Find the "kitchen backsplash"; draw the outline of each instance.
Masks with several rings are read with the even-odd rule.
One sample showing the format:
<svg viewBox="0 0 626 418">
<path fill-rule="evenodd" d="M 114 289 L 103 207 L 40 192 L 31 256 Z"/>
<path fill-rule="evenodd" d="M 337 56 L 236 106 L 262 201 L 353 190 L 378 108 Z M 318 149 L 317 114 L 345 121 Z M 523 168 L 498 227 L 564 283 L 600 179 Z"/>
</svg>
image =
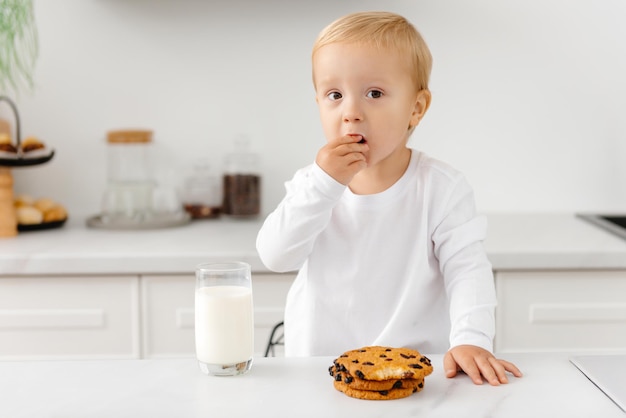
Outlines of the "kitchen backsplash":
<svg viewBox="0 0 626 418">
<path fill-rule="evenodd" d="M 262 214 L 269 212 L 282 198 L 285 183 L 298 168 L 313 161 L 318 148 L 324 143 L 311 82 L 310 50 L 317 33 L 332 20 L 348 12 L 369 9 L 385 9 L 401 13 L 415 23 L 431 47 L 434 63 L 431 85 L 433 103 L 421 126 L 415 132 L 410 144 L 461 169 L 474 186 L 480 211 L 549 211 L 626 210 L 626 95 L 625 2 L 618 1 L 590 2 L 586 0 L 527 2 L 521 0 L 469 2 L 462 0 L 431 1 L 371 0 L 324 1 L 246 0 L 184 1 L 163 0 L 101 1 L 63 0 L 52 2 L 36 0 L 35 10 L 39 36 L 39 57 L 34 73 L 35 89 L 15 97 L 21 112 L 23 135 L 36 135 L 56 150 L 56 157 L 44 167 L 13 169 L 16 192 L 50 197 L 65 203 L 72 218 L 82 219 L 99 211 L 106 180 L 106 132 L 113 129 L 142 128 L 153 129 L 157 164 L 162 175 L 179 182 L 198 158 L 208 159 L 218 172 L 237 135 L 248 134 L 253 150 L 260 155 L 263 183 Z M 0 116 L 11 117 L 7 109 L 0 108 Z"/>
</svg>

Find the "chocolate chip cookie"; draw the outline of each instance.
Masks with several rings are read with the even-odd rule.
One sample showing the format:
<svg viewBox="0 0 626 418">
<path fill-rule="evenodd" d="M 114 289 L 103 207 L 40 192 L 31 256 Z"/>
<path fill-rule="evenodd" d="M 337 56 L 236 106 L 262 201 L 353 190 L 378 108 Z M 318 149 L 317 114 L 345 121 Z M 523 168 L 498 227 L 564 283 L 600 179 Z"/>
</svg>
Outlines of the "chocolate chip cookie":
<svg viewBox="0 0 626 418">
<path fill-rule="evenodd" d="M 335 366 L 337 371 L 348 371 L 351 375 L 364 380 L 376 380 L 374 381 L 397 379 L 417 379 L 422 378 L 432 373 L 433 368 L 429 359 L 421 354 L 416 350 L 405 348 L 397 348 L 378 346 L 369 346 L 358 349 L 347 351 L 334 361 Z"/>
<path fill-rule="evenodd" d="M 329 367 L 329 374 L 337 381 L 341 381 L 353 389 L 360 390 L 382 391 L 394 389 L 408 388 L 421 390 L 423 387 L 424 378 L 412 379 L 394 379 L 375 381 L 377 380 L 365 380 L 351 375 L 348 371 L 338 372 L 335 365 Z"/>
<path fill-rule="evenodd" d="M 335 359 L 328 371 L 334 380 L 333 384 L 336 389 L 351 397 L 372 400 L 386 400 L 403 398 L 420 391 L 424 388 L 424 378 L 433 372 L 433 368 L 429 359 L 421 354 L 417 350 L 378 346 L 369 346 L 358 349 L 348 351 Z"/>
</svg>

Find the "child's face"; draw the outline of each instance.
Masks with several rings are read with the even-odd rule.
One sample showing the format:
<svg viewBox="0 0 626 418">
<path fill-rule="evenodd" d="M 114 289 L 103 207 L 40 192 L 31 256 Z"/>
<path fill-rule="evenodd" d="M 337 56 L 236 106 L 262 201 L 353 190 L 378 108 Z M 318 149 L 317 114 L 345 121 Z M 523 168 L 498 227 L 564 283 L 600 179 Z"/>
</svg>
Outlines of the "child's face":
<svg viewBox="0 0 626 418">
<path fill-rule="evenodd" d="M 313 69 L 316 98 L 320 112 L 322 125 L 327 141 L 350 134 L 360 134 L 367 142 L 370 151 L 366 157 L 370 167 L 405 149 L 409 134 L 409 126 L 416 126 L 426 110 L 431 99 L 427 91 L 417 92 L 411 77 L 408 60 L 402 58 L 398 52 L 355 43 L 333 43 L 321 47 L 313 56 Z"/>
</svg>

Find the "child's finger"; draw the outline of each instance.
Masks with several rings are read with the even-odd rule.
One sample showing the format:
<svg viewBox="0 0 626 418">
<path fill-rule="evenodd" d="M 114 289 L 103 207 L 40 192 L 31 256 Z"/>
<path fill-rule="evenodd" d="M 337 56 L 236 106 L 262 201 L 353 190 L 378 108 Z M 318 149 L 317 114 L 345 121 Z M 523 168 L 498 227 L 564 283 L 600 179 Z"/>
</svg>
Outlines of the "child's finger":
<svg viewBox="0 0 626 418">
<path fill-rule="evenodd" d="M 518 377 L 522 377 L 523 375 L 519 368 L 514 365 L 514 364 L 504 360 L 498 360 L 503 366 L 505 370 L 511 373 L 515 376 Z"/>
<path fill-rule="evenodd" d="M 447 352 L 444 356 L 443 360 L 444 370 L 447 377 L 450 378 L 455 377 L 457 373 L 458 367 L 457 363 L 456 362 L 450 352 Z"/>
<path fill-rule="evenodd" d="M 499 382 L 504 384 L 508 383 L 508 379 L 506 375 L 506 371 L 504 365 L 501 363 L 502 362 L 494 357 L 489 357 L 489 361 L 496 375 Z"/>
</svg>

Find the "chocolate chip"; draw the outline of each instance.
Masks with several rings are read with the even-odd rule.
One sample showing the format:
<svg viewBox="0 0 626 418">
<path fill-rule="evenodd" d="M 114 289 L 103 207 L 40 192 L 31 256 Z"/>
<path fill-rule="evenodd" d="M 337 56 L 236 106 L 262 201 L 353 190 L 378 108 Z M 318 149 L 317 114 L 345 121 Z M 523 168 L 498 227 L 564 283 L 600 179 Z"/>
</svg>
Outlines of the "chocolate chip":
<svg viewBox="0 0 626 418">
<path fill-rule="evenodd" d="M 421 390 L 424 386 L 423 382 L 420 382 L 418 385 L 418 386 Z"/>
<path fill-rule="evenodd" d="M 342 379 L 342 375 L 339 373 L 337 373 L 335 377 L 335 380 L 340 382 Z"/>
<path fill-rule="evenodd" d="M 386 358 L 385 361 L 392 361 L 394 360 L 390 358 Z"/>
<path fill-rule="evenodd" d="M 386 358 L 387 356 L 384 354 L 382 354 L 378 357 L 382 358 Z"/>
<path fill-rule="evenodd" d="M 381 390 L 383 391 L 378 391 L 378 393 L 384 396 L 387 396 L 389 392 L 387 391 L 389 390 Z"/>
<path fill-rule="evenodd" d="M 392 388 L 395 389 L 402 388 L 403 383 L 402 382 L 401 380 L 397 380 L 394 384 Z"/>
<path fill-rule="evenodd" d="M 349 356 L 347 354 L 343 354 L 339 357 L 341 358 L 345 358 Z"/>
<path fill-rule="evenodd" d="M 346 375 L 344 379 L 344 381 L 347 385 L 348 384 L 352 383 L 353 379 L 353 377 L 349 375 Z"/>
<path fill-rule="evenodd" d="M 399 353 L 401 354 L 399 355 L 405 359 L 409 359 L 410 357 L 407 355 L 403 353 Z"/>
<path fill-rule="evenodd" d="M 409 364 L 408 366 L 412 368 L 419 369 L 423 369 L 423 366 L 420 364 Z"/>
<path fill-rule="evenodd" d="M 329 368 L 329 372 L 330 376 L 334 376 L 334 366 L 330 366 Z"/>
<path fill-rule="evenodd" d="M 369 362 L 364 362 L 363 365 L 372 366 L 374 366 L 374 363 L 367 361 Z"/>
<path fill-rule="evenodd" d="M 365 379 L 365 375 L 359 370 L 355 370 L 357 371 L 355 373 L 357 377 L 361 379 Z"/>
<path fill-rule="evenodd" d="M 389 352 L 393 350 L 390 348 L 388 348 L 384 351 Z"/>
<path fill-rule="evenodd" d="M 358 352 L 367 352 L 367 350 L 365 349 L 362 349 L 358 350 Z"/>
<path fill-rule="evenodd" d="M 359 360 L 357 359 L 353 360 L 352 359 L 352 363 L 358 364 L 359 362 Z"/>
</svg>

